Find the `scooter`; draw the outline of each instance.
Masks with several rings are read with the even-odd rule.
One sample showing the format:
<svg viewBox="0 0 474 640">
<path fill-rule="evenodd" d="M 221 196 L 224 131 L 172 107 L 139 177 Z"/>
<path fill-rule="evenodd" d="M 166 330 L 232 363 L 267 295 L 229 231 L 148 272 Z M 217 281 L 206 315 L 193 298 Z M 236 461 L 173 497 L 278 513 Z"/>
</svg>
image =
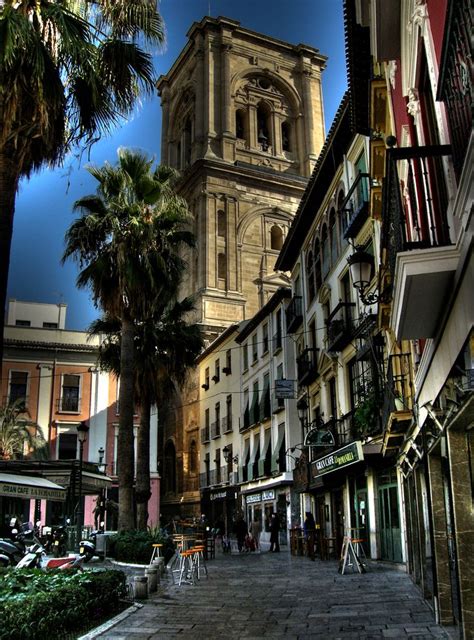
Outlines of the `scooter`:
<svg viewBox="0 0 474 640">
<path fill-rule="evenodd" d="M 67 551 L 67 544 L 68 536 L 66 526 L 62 525 L 56 527 L 53 531 L 52 535 L 53 539 L 53 543 L 52 547 L 53 555 L 56 557 L 64 556 Z"/>
<path fill-rule="evenodd" d="M 29 568 L 40 568 L 44 570 L 55 569 L 65 570 L 70 569 L 77 569 L 81 571 L 83 570 L 82 566 L 84 562 L 85 555 L 78 555 L 60 558 L 49 558 L 44 563 L 43 558 L 45 554 L 45 549 L 38 543 L 36 543 L 30 547 L 24 557 L 19 561 L 15 567 L 15 569 Z"/>
<path fill-rule="evenodd" d="M 24 556 L 31 544 L 39 542 L 34 534 L 34 530 L 27 528 L 28 524 L 21 525 L 23 530 L 20 532 L 14 527 L 11 532 L 13 538 L 9 539 L 0 539 L 0 553 L 2 557 L 0 560 L 0 565 L 9 566 L 5 562 L 5 556 L 8 560 L 8 564 L 12 565 L 16 565 Z"/>
<path fill-rule="evenodd" d="M 97 531 L 91 531 L 90 535 L 88 540 L 81 540 L 79 544 L 79 551 L 80 555 L 84 555 L 84 562 L 89 562 L 96 555 L 96 547 Z"/>
</svg>

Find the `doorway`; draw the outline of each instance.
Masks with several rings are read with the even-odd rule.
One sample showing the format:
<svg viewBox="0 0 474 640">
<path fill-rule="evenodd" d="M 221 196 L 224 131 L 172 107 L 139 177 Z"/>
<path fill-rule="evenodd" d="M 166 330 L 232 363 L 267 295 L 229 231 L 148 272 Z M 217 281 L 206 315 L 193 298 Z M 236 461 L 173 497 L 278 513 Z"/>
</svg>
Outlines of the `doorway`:
<svg viewBox="0 0 474 640">
<path fill-rule="evenodd" d="M 401 530 L 399 509 L 398 490 L 395 473 L 392 471 L 388 471 L 379 477 L 378 495 L 379 500 L 380 537 L 381 547 L 381 559 L 394 562 L 402 562 Z"/>
</svg>

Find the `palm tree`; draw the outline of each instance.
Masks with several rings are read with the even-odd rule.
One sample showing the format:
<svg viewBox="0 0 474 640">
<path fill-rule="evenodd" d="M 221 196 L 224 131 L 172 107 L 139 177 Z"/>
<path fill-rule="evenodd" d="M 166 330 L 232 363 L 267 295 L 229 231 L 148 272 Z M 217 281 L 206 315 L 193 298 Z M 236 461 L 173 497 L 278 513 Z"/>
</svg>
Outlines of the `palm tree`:
<svg viewBox="0 0 474 640">
<path fill-rule="evenodd" d="M 1 0 L 0 5 L 0 299 L 0 363 L 3 355 L 3 326 L 16 194 L 20 179 L 47 164 L 51 166 L 59 164 L 71 148 L 81 141 L 91 144 L 131 113 L 141 92 L 152 93 L 154 88 L 152 56 L 142 46 L 153 47 L 164 43 L 164 25 L 153 0 Z"/>
<path fill-rule="evenodd" d="M 203 343 L 199 324 L 187 324 L 186 318 L 194 309 L 192 300 L 187 298 L 179 302 L 171 300 L 160 316 L 137 325 L 135 339 L 135 397 L 140 409 L 140 425 L 137 438 L 137 467 L 135 497 L 137 505 L 137 528 L 146 530 L 148 518 L 148 501 L 151 496 L 150 481 L 150 427 L 151 409 L 154 404 L 160 409 L 165 399 L 179 385 L 183 384 L 187 373 L 195 363 L 195 359 L 202 349 Z M 101 333 L 107 336 L 100 348 L 99 363 L 104 368 L 120 376 L 120 335 L 118 323 L 107 317 L 93 322 L 89 331 L 94 334 Z"/>
<path fill-rule="evenodd" d="M 119 483 L 119 530 L 133 529 L 133 484 L 134 347 L 135 325 L 158 313 L 163 307 L 179 283 L 185 264 L 177 253 L 183 245 L 192 246 L 195 238 L 187 229 L 190 219 L 186 202 L 173 191 L 179 174 L 172 169 L 160 166 L 152 170 L 153 162 L 146 155 L 119 148 L 119 159 L 115 168 L 106 162 L 102 168 L 92 167 L 88 169 L 98 182 L 97 194 L 84 197 L 75 203 L 75 209 L 83 212 L 66 233 L 66 247 L 62 262 L 71 257 L 77 260 L 82 270 L 76 282 L 80 288 L 91 287 L 94 303 L 120 322 L 120 412 L 117 460 Z"/>
<path fill-rule="evenodd" d="M 47 445 L 40 428 L 37 424 L 28 419 L 23 408 L 23 399 L 18 400 L 3 407 L 0 407 L 0 460 L 10 460 L 19 459 L 27 457 L 40 458 L 46 458 Z"/>
</svg>

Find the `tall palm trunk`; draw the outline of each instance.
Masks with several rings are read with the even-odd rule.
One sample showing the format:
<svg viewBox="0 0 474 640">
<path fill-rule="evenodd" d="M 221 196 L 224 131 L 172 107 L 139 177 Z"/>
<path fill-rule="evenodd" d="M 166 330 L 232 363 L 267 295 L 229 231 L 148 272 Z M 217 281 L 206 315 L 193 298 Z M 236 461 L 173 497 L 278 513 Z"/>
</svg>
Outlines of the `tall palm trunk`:
<svg viewBox="0 0 474 640">
<path fill-rule="evenodd" d="M 15 195 L 18 187 L 19 177 L 15 164 L 5 153 L 1 153 L 0 156 L 0 330 L 0 365 L 3 359 L 3 332 L 4 324 L 3 320 L 6 307 L 8 277 L 10 258 L 11 244 L 13 232 L 13 222 L 15 206 Z"/>
<path fill-rule="evenodd" d="M 134 469 L 134 440 L 133 425 L 134 403 L 134 325 L 127 312 L 123 312 L 122 319 L 120 366 L 120 388 L 119 395 L 120 411 L 117 458 L 118 466 L 119 494 L 119 508 L 118 527 L 119 531 L 134 529 L 134 502 L 133 491 Z"/>
<path fill-rule="evenodd" d="M 141 412 L 141 416 L 140 425 L 137 438 L 137 464 L 136 487 L 137 517 L 137 529 L 146 530 L 148 522 L 148 503 L 151 496 L 150 481 L 150 428 L 151 406 L 150 400 L 148 394 L 145 394 L 140 408 Z"/>
</svg>

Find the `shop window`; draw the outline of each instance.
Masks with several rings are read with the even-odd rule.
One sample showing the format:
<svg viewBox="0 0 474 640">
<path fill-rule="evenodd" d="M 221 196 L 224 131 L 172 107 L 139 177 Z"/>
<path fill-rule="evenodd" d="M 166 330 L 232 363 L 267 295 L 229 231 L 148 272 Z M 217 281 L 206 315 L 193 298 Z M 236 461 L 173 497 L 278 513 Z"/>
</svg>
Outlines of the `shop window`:
<svg viewBox="0 0 474 640">
<path fill-rule="evenodd" d="M 226 214 L 224 210 L 218 210 L 217 215 L 217 233 L 219 237 L 225 237 L 226 235 Z"/>
<path fill-rule="evenodd" d="M 289 152 L 291 151 L 291 128 L 289 123 L 285 121 L 282 123 L 281 128 L 282 150 Z"/>
<path fill-rule="evenodd" d="M 271 245 L 271 249 L 280 251 L 283 245 L 283 232 L 281 228 L 277 225 L 272 225 L 270 233 Z"/>
</svg>

